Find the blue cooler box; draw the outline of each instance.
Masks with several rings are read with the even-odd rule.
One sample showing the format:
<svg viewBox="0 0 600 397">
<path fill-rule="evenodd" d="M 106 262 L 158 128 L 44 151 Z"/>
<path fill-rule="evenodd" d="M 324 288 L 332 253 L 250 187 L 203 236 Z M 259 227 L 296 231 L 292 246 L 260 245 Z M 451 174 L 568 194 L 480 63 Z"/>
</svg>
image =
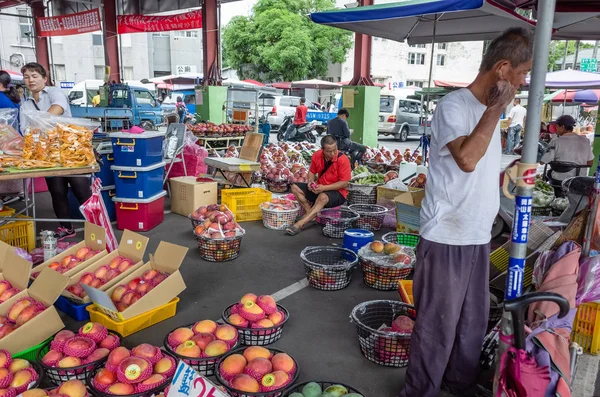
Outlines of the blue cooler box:
<svg viewBox="0 0 600 397">
<path fill-rule="evenodd" d="M 114 175 L 110 168 L 114 163 L 114 159 L 112 146 L 108 143 L 102 143 L 97 149 L 98 154 L 101 156 L 103 165 L 100 167 L 100 171 L 94 174 L 97 177 L 101 180 L 103 186 L 110 186 L 115 184 L 114 179 Z"/>
<path fill-rule="evenodd" d="M 109 134 L 111 140 L 114 157 L 114 165 L 122 167 L 146 167 L 158 163 L 162 161 L 162 155 L 164 132 L 145 132 L 141 134 L 134 134 L 119 132 Z"/>
<path fill-rule="evenodd" d="M 157 164 L 145 167 L 126 167 L 114 165 L 110 168 L 114 171 L 116 193 L 119 198 L 136 199 L 146 199 L 154 196 L 163 191 L 163 183 L 165 162 L 161 162 Z"/>
</svg>

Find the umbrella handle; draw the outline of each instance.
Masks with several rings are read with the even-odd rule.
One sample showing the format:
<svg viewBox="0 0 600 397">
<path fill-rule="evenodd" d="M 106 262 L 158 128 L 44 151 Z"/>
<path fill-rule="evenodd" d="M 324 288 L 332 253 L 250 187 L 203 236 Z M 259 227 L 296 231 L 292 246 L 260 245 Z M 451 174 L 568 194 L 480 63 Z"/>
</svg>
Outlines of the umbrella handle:
<svg viewBox="0 0 600 397">
<path fill-rule="evenodd" d="M 504 307 L 505 311 L 510 312 L 512 316 L 514 335 L 514 346 L 518 349 L 525 349 L 525 342 L 524 319 L 526 310 L 530 304 L 540 301 L 551 301 L 557 303 L 559 307 L 558 319 L 567 315 L 570 309 L 569 303 L 564 297 L 559 294 L 551 292 L 534 292 L 536 293 L 527 294 L 515 299 L 505 302 Z"/>
</svg>

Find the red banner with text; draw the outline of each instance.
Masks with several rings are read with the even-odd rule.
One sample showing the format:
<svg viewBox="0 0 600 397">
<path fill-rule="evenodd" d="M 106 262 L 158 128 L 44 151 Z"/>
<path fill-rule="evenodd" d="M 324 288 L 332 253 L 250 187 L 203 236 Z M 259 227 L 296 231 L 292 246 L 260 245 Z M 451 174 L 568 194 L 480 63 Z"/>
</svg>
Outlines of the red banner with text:
<svg viewBox="0 0 600 397">
<path fill-rule="evenodd" d="M 185 30 L 198 29 L 202 28 L 202 14 L 200 9 L 193 11 L 174 15 L 160 16 L 134 15 L 123 15 L 117 17 L 118 29 L 118 34 L 149 32 L 159 32 L 179 30 Z"/>
<path fill-rule="evenodd" d="M 73 35 L 97 31 L 101 29 L 101 19 L 99 9 L 94 9 L 88 11 L 72 14 L 50 17 L 37 18 L 36 21 L 37 32 L 38 36 L 46 37 L 57 36 Z"/>
</svg>

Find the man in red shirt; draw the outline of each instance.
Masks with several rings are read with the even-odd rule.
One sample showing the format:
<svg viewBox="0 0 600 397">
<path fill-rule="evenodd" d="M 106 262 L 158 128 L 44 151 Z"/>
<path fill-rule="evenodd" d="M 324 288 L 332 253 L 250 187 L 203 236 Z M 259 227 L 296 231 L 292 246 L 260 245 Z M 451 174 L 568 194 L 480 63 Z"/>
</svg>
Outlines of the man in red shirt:
<svg viewBox="0 0 600 397">
<path fill-rule="evenodd" d="M 348 184 L 351 179 L 351 167 L 348 158 L 338 150 L 336 139 L 330 135 L 325 135 L 321 141 L 321 150 L 317 151 L 312 157 L 308 178 L 308 183 L 296 183 L 292 185 L 292 192 L 307 214 L 292 226 L 286 229 L 286 233 L 293 236 L 299 233 L 305 225 L 315 218 L 321 209 L 340 206 L 346 201 Z"/>
<path fill-rule="evenodd" d="M 306 105 L 305 104 L 306 100 L 303 96 L 300 100 L 300 105 L 296 107 L 295 115 L 294 120 L 294 125 L 296 126 L 300 126 L 307 123 L 306 116 L 307 118 L 308 109 Z"/>
</svg>

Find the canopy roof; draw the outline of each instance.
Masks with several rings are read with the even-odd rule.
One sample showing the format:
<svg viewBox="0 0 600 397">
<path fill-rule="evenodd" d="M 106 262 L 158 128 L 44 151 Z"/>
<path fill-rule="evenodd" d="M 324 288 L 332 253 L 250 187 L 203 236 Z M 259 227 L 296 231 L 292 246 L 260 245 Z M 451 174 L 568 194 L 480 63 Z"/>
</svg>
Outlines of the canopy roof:
<svg viewBox="0 0 600 397">
<path fill-rule="evenodd" d="M 600 74 L 584 72 L 577 70 L 568 69 L 554 72 L 548 72 L 546 75 L 546 88 L 566 88 L 570 89 L 593 88 L 600 88 Z M 527 78 L 527 84 L 530 80 L 529 76 Z"/>
<path fill-rule="evenodd" d="M 342 86 L 342 83 L 331 82 L 323 80 L 315 79 L 308 79 L 310 80 L 296 81 L 292 82 L 291 85 L 292 88 L 299 88 L 320 89 L 334 89 Z"/>
<path fill-rule="evenodd" d="M 311 19 L 316 23 L 332 26 L 356 32 L 398 41 L 408 40 L 409 44 L 419 44 L 432 42 L 434 21 L 437 19 L 435 35 L 436 42 L 468 41 L 476 41 L 492 39 L 509 27 L 535 28 L 534 23 L 492 0 L 409 0 L 402 2 L 320 12 L 311 14 Z"/>
</svg>

